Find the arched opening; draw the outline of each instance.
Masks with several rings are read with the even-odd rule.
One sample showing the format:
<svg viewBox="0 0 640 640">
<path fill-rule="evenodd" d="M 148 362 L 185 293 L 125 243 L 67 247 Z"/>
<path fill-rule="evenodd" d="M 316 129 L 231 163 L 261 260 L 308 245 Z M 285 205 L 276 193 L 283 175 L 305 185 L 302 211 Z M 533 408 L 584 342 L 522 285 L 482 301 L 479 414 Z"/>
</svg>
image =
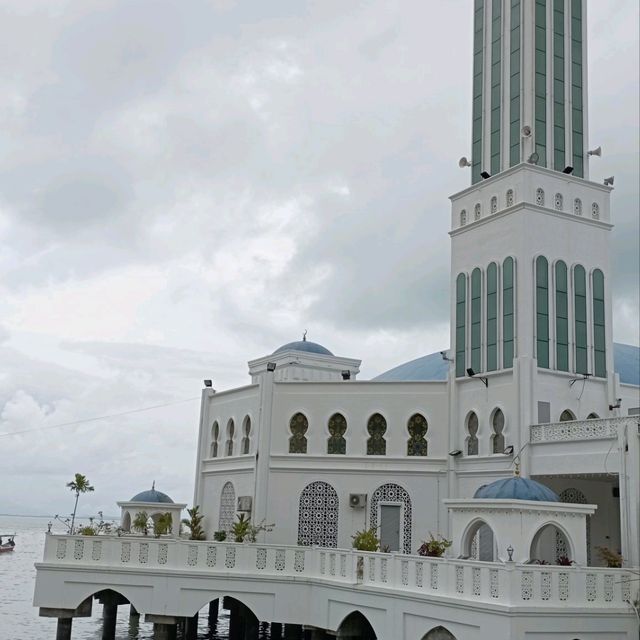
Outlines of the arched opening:
<svg viewBox="0 0 640 640">
<path fill-rule="evenodd" d="M 233 456 L 234 440 L 235 431 L 235 427 L 233 419 L 228 420 L 227 429 L 226 454 L 228 456 Z"/>
<path fill-rule="evenodd" d="M 131 531 L 131 517 L 130 512 L 126 511 L 122 520 L 122 524 L 121 525 L 123 530 L 127 532 Z"/>
<path fill-rule="evenodd" d="M 494 411 L 492 418 L 492 427 L 493 433 L 491 437 L 492 441 L 492 450 L 494 454 L 500 454 L 504 453 L 505 447 L 505 439 L 503 434 L 505 421 L 503 412 L 499 408 Z"/>
<path fill-rule="evenodd" d="M 339 502 L 337 492 L 329 483 L 317 481 L 306 486 L 301 493 L 299 501 L 298 530 L 298 544 L 305 546 L 337 547 L 338 523 L 338 514 Z"/>
<path fill-rule="evenodd" d="M 384 435 L 387 429 L 387 424 L 385 419 L 381 414 L 377 413 L 370 417 L 367 426 L 367 430 L 370 436 L 367 441 L 367 455 L 386 455 L 386 442 Z"/>
<path fill-rule="evenodd" d="M 489 525 L 482 520 L 476 520 L 469 528 L 464 538 L 462 552 L 463 556 L 480 561 L 490 562 L 494 562 L 498 560 L 497 543 L 493 531 Z"/>
<path fill-rule="evenodd" d="M 427 456 L 428 452 L 428 444 L 425 437 L 428 429 L 428 424 L 426 418 L 420 414 L 415 414 L 408 420 L 408 430 L 410 437 L 407 444 L 407 456 Z"/>
<path fill-rule="evenodd" d="M 211 432 L 211 438 L 210 457 L 214 458 L 218 456 L 218 449 L 219 431 L 220 433 L 219 425 L 216 420 L 213 424 Z"/>
<path fill-rule="evenodd" d="M 560 501 L 564 503 L 583 504 L 588 504 L 588 501 L 583 492 L 575 488 L 567 488 L 559 494 Z M 591 515 L 586 515 L 586 536 L 587 558 L 587 564 L 591 566 Z M 561 536 L 556 539 L 556 547 L 558 555 L 562 555 L 569 556 L 569 551 L 564 544 L 564 537 Z"/>
<path fill-rule="evenodd" d="M 471 412 L 467 418 L 467 430 L 468 434 L 467 441 L 467 455 L 469 456 L 478 455 L 478 440 L 477 436 L 478 430 L 478 418 L 476 412 Z"/>
<path fill-rule="evenodd" d="M 437 626 L 432 629 L 423 636 L 422 640 L 457 640 L 455 636 L 444 627 L 442 626 Z"/>
<path fill-rule="evenodd" d="M 308 429 L 308 421 L 305 415 L 299 412 L 290 419 L 290 431 L 292 435 L 289 439 L 289 453 L 296 453 L 307 454 L 307 442 L 306 433 Z"/>
<path fill-rule="evenodd" d="M 381 486 L 373 492 L 371 497 L 370 514 L 370 526 L 379 531 L 381 549 L 387 549 L 391 551 L 400 551 L 411 554 L 412 510 L 411 499 L 408 492 L 398 484 L 390 483 Z"/>
<path fill-rule="evenodd" d="M 340 413 L 336 413 L 329 419 L 328 428 L 330 435 L 327 442 L 327 453 L 342 455 L 346 454 L 346 440 L 344 436 L 347 429 L 347 422 L 344 416 Z"/>
<path fill-rule="evenodd" d="M 571 421 L 575 421 L 576 420 L 576 416 L 570 410 L 566 409 L 561 413 L 559 422 Z"/>
<path fill-rule="evenodd" d="M 354 611 L 345 618 L 340 625 L 337 631 L 337 636 L 338 640 L 377 640 L 377 637 L 371 625 L 364 615 L 358 611 Z"/>
<path fill-rule="evenodd" d="M 251 418 L 247 415 L 243 422 L 243 436 L 241 446 L 241 453 L 244 455 L 249 454 L 250 450 Z"/>
<path fill-rule="evenodd" d="M 558 526 L 553 523 L 547 523 L 537 531 L 532 540 L 529 556 L 531 563 L 557 565 L 570 565 L 572 562 L 573 548 L 570 540 L 566 533 Z"/>
<path fill-rule="evenodd" d="M 234 522 L 236 510 L 235 499 L 235 490 L 233 484 L 230 482 L 226 482 L 223 487 L 221 493 L 219 515 L 218 529 L 224 531 L 229 532 Z"/>
<path fill-rule="evenodd" d="M 592 412 L 587 416 L 587 420 L 599 419 L 599 415 L 594 412 Z"/>
</svg>

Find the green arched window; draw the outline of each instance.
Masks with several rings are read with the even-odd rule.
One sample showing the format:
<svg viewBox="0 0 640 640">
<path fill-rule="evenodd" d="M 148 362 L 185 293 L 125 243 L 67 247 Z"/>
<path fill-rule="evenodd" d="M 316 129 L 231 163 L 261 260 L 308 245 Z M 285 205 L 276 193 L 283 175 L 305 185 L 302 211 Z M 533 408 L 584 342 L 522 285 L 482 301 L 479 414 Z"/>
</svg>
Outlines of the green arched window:
<svg viewBox="0 0 640 640">
<path fill-rule="evenodd" d="M 482 371 L 481 364 L 481 325 L 482 313 L 481 282 L 482 278 L 480 269 L 476 268 L 472 271 L 471 278 L 471 368 L 476 372 Z"/>
<path fill-rule="evenodd" d="M 498 367 L 497 342 L 497 324 L 498 320 L 497 315 L 497 286 L 497 263 L 491 262 L 487 269 L 487 318 L 486 339 L 487 343 L 486 364 L 487 371 L 495 371 Z"/>
<path fill-rule="evenodd" d="M 594 359 L 594 375 L 600 377 L 606 377 L 605 314 L 604 277 L 603 273 L 600 269 L 596 269 L 593 273 L 593 329 Z"/>
<path fill-rule="evenodd" d="M 562 261 L 558 261 L 555 266 L 555 302 L 556 324 L 556 369 L 563 371 L 569 371 L 569 355 L 568 351 L 569 347 L 568 332 L 568 291 L 567 268 L 566 264 Z"/>
<path fill-rule="evenodd" d="M 466 275 L 461 273 L 457 276 L 456 283 L 456 309 L 455 358 L 456 376 L 460 377 L 465 375 L 466 336 Z"/>
<path fill-rule="evenodd" d="M 508 256 L 503 262 L 502 273 L 503 301 L 503 329 L 502 333 L 503 341 L 503 368 L 510 368 L 513 366 L 514 350 L 514 259 Z"/>
<path fill-rule="evenodd" d="M 537 362 L 539 367 L 545 368 L 549 368 L 549 328 L 548 275 L 548 260 L 543 256 L 539 256 L 536 261 L 536 346 Z"/>
<path fill-rule="evenodd" d="M 586 281 L 585 268 L 578 264 L 574 269 L 574 306 L 575 328 L 575 369 L 577 373 L 588 373 L 587 342 L 587 318 Z"/>
</svg>

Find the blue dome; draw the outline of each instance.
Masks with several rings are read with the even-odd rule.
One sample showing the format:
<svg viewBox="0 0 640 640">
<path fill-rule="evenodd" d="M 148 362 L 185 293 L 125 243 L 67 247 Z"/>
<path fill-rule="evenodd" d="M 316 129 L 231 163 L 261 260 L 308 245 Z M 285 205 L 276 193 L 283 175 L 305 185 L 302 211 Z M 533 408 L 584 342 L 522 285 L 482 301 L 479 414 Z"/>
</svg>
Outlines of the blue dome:
<svg viewBox="0 0 640 640">
<path fill-rule="evenodd" d="M 305 340 L 300 340 L 283 345 L 273 352 L 273 355 L 291 350 L 332 356 L 335 355 L 323 346 L 319 344 Z"/>
<path fill-rule="evenodd" d="M 167 495 L 154 489 L 144 491 L 137 494 L 132 498 L 131 498 L 130 502 L 137 502 L 160 503 L 173 503 L 174 501 Z"/>
<path fill-rule="evenodd" d="M 518 476 L 514 476 L 509 478 L 498 480 L 487 485 L 483 485 L 474 493 L 474 498 L 481 499 L 527 500 L 553 502 L 560 502 L 559 497 L 550 489 L 544 485 L 531 479 Z"/>
<path fill-rule="evenodd" d="M 437 352 L 410 361 L 399 365 L 373 378 L 374 381 L 446 381 L 448 372 L 448 363 L 442 359 L 441 353 Z M 613 348 L 614 370 L 619 374 L 621 383 L 640 386 L 640 347 L 618 343 L 614 343 Z"/>
</svg>

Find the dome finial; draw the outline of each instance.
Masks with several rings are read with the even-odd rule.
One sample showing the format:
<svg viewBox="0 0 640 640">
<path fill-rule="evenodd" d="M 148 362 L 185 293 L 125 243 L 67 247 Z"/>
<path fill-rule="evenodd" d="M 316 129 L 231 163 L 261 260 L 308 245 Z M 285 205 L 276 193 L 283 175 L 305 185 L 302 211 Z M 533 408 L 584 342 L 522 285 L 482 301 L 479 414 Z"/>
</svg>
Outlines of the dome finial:
<svg viewBox="0 0 640 640">
<path fill-rule="evenodd" d="M 152 491 L 155 491 L 155 480 L 153 480 L 152 485 Z"/>
<path fill-rule="evenodd" d="M 303 334 L 302 341 L 305 342 L 306 342 L 306 338 L 308 330 L 306 329 L 305 329 Z"/>
</svg>

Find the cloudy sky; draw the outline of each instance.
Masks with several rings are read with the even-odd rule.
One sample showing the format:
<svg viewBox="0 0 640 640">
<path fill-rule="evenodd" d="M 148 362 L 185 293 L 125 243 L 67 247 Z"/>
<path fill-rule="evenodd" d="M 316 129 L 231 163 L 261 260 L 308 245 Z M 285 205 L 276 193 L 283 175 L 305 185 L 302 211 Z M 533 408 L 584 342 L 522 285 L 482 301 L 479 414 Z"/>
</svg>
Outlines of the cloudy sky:
<svg viewBox="0 0 640 640">
<path fill-rule="evenodd" d="M 114 503 L 148 487 L 152 481 L 178 501 L 191 501 L 201 379 L 213 378 L 219 390 L 248 382 L 246 360 L 267 354 L 304 332 L 339 355 L 362 358 L 364 379 L 401 362 L 448 346 L 448 195 L 468 186 L 469 174 L 457 168 L 458 157 L 470 154 L 471 0 L 263 1 L 0 0 L 0 475 L 3 485 L 0 513 L 69 513 L 73 499 L 64 485 L 76 471 L 86 474 L 97 489 L 80 504 L 82 513 L 116 512 Z M 593 180 L 614 174 L 614 337 L 638 345 L 638 0 L 590 1 L 589 34 L 591 146 L 603 145 L 603 158 L 592 161 Z M 19 432 L 170 403 L 164 407 L 70 427 Z"/>
</svg>

